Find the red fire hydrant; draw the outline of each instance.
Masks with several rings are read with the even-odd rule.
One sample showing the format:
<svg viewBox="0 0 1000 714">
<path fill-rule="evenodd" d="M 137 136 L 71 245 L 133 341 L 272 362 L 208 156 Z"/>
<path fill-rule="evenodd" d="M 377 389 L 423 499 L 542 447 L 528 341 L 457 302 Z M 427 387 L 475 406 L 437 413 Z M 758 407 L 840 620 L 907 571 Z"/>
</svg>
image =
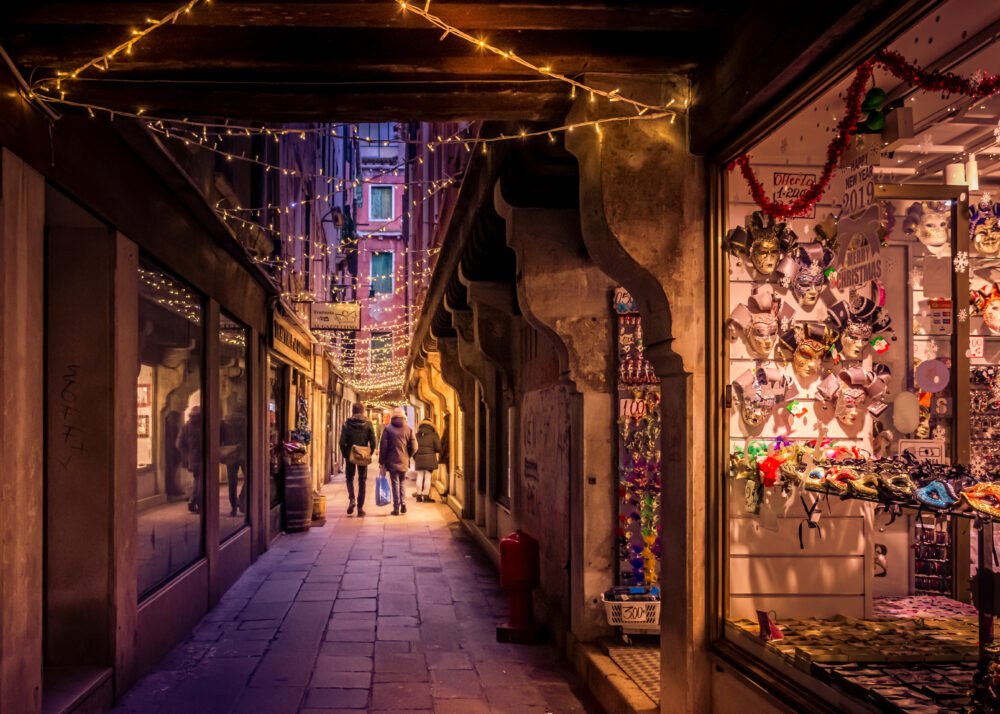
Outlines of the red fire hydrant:
<svg viewBox="0 0 1000 714">
<path fill-rule="evenodd" d="M 532 644 L 539 641 L 539 629 L 533 618 L 532 590 L 539 584 L 539 546 L 536 540 L 521 530 L 517 530 L 500 541 L 500 584 L 507 591 L 509 606 L 508 622 L 497 627 L 497 641 L 508 642 L 523 644 Z"/>
</svg>

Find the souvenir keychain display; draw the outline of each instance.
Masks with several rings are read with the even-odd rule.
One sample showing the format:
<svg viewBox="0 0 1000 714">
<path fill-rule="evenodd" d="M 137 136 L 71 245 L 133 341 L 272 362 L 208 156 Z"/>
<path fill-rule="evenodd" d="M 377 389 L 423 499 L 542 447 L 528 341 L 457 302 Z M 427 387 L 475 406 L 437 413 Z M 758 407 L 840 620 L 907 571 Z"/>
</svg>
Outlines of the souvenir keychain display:
<svg viewBox="0 0 1000 714">
<path fill-rule="evenodd" d="M 619 412 L 618 429 L 619 474 L 618 483 L 618 550 L 620 562 L 620 585 L 642 586 L 652 591 L 658 587 L 660 548 L 658 540 L 661 482 L 660 469 L 660 391 L 657 377 L 643 353 L 644 348 L 641 319 L 630 297 L 622 288 L 615 295 L 618 364 L 617 372 Z"/>
</svg>

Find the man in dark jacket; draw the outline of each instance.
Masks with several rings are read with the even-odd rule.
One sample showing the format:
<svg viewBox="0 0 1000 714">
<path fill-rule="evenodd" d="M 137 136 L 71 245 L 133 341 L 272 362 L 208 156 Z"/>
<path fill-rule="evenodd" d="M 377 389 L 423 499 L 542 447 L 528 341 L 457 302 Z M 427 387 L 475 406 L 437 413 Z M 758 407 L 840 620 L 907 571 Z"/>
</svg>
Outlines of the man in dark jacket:
<svg viewBox="0 0 1000 714">
<path fill-rule="evenodd" d="M 406 512 L 404 482 L 410 461 L 417 451 L 417 443 L 412 429 L 407 424 L 403 408 L 397 407 L 394 411 L 389 425 L 384 428 L 379 448 L 379 461 L 381 473 L 389 473 L 392 491 L 393 509 L 391 515 L 395 516 Z"/>
<path fill-rule="evenodd" d="M 353 446 L 367 447 L 369 451 L 369 456 L 373 453 L 376 445 L 374 427 L 364 414 L 364 407 L 360 404 L 354 404 L 352 411 L 352 415 L 344 424 L 342 428 L 339 443 L 340 450 L 346 461 L 345 471 L 347 488 L 349 497 L 348 515 L 353 514 L 356 504 L 359 518 L 365 515 L 364 507 L 366 488 L 367 465 L 352 462 L 351 453 Z M 358 490 L 356 501 L 354 481 L 355 473 L 358 477 Z"/>
<path fill-rule="evenodd" d="M 416 498 L 417 502 L 435 502 L 430 493 L 432 479 L 439 466 L 438 458 L 442 451 L 442 442 L 434 425 L 431 421 L 424 419 L 417 428 L 416 438 L 418 446 L 414 459 L 417 473 Z"/>
</svg>

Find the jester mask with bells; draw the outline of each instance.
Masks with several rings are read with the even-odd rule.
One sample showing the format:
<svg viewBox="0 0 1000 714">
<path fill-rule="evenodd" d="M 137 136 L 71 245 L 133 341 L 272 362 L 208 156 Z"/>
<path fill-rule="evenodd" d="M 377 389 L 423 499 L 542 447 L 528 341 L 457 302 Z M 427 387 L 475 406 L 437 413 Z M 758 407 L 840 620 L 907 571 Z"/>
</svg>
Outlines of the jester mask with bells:
<svg viewBox="0 0 1000 714">
<path fill-rule="evenodd" d="M 832 263 L 834 256 L 833 252 L 817 242 L 801 244 L 782 259 L 777 269 L 782 287 L 790 288 L 798 301 L 804 308 L 811 308 L 816 304 L 827 283 L 826 271 Z"/>
<path fill-rule="evenodd" d="M 970 228 L 972 243 L 980 254 L 994 256 L 1000 253 L 1000 204 L 996 204 L 985 196 L 977 205 L 970 208 L 971 213 Z"/>
<path fill-rule="evenodd" d="M 783 255 L 787 254 L 797 241 L 796 235 L 785 222 L 776 223 L 774 218 L 765 214 L 761 211 L 757 211 L 746 217 L 745 227 L 738 227 L 730 231 L 727 238 L 731 250 L 736 254 L 748 258 L 756 271 L 762 275 L 769 276 L 775 272 Z"/>
<path fill-rule="evenodd" d="M 946 255 L 950 250 L 950 237 L 951 209 L 950 202 L 944 201 L 926 201 L 912 203 L 908 208 L 902 227 L 905 234 L 914 236 L 935 256 Z"/>
<path fill-rule="evenodd" d="M 988 294 L 985 290 L 975 290 L 970 292 L 970 304 L 982 315 L 984 323 L 992 334 L 1000 334 L 1000 285 L 993 283 L 989 288 Z"/>
<path fill-rule="evenodd" d="M 873 336 L 889 329 L 892 321 L 887 311 L 870 299 L 861 295 L 855 295 L 848 300 L 838 302 L 829 309 L 826 323 L 839 334 L 838 348 L 839 360 L 856 360 L 861 359 Z"/>
<path fill-rule="evenodd" d="M 758 356 L 765 357 L 770 355 L 777 341 L 783 322 L 787 321 L 794 312 L 793 308 L 774 295 L 773 286 L 768 283 L 754 288 L 746 304 L 739 304 L 733 311 L 730 318 L 732 328 L 742 331 L 752 352 Z"/>
<path fill-rule="evenodd" d="M 753 370 L 747 370 L 732 383 L 739 400 L 742 419 L 747 426 L 755 427 L 764 423 L 770 416 L 777 405 L 792 399 L 797 391 L 791 379 L 774 367 L 759 367 Z"/>
<path fill-rule="evenodd" d="M 884 398 L 888 387 L 891 371 L 888 366 L 880 363 L 873 364 L 870 356 L 860 364 L 827 376 L 817 388 L 817 398 L 826 403 L 835 402 L 835 418 L 844 426 L 853 426 L 862 414 L 862 410 L 867 406 L 868 411 L 877 416 L 887 408 Z"/>
<path fill-rule="evenodd" d="M 793 371 L 802 379 L 808 379 L 818 374 L 821 368 L 822 361 L 836 340 L 838 334 L 822 323 L 805 323 L 794 327 L 781 336 L 781 346 L 786 352 L 790 353 Z"/>
</svg>

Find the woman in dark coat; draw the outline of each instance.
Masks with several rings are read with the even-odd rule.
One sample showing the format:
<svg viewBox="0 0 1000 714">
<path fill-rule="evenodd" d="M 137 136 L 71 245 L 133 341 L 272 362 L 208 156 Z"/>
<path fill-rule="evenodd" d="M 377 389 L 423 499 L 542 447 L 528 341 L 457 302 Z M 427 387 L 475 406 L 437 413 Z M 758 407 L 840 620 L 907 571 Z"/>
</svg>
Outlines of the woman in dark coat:
<svg viewBox="0 0 1000 714">
<path fill-rule="evenodd" d="M 418 446 L 414 459 L 417 476 L 416 481 L 417 485 L 416 500 L 420 502 L 435 502 L 430 493 L 432 478 L 439 465 L 439 458 L 442 452 L 442 443 L 437 431 L 432 422 L 424 419 L 417 428 L 416 438 Z"/>
</svg>

